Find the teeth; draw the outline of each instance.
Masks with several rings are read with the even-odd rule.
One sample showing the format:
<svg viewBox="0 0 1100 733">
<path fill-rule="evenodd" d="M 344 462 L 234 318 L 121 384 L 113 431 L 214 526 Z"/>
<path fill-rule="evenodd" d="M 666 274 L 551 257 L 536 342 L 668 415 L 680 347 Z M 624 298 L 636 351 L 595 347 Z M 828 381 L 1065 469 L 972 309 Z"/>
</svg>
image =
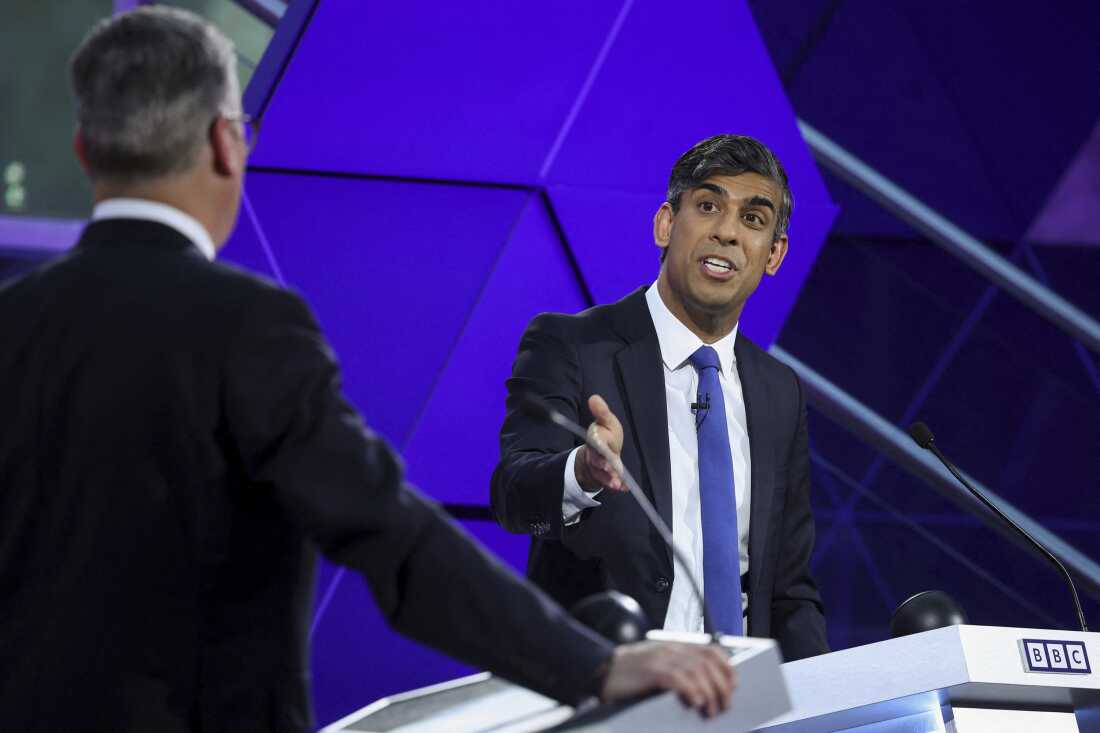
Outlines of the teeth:
<svg viewBox="0 0 1100 733">
<path fill-rule="evenodd" d="M 732 264 L 727 261 L 715 258 L 704 258 L 704 264 L 711 270 L 724 273 L 730 271 L 732 268 Z"/>
</svg>

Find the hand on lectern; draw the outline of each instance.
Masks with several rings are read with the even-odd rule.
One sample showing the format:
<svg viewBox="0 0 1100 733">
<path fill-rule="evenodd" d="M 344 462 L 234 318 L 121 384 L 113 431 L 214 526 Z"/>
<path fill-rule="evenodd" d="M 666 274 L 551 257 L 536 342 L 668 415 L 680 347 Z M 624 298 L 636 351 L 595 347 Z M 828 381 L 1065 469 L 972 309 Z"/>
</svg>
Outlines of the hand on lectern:
<svg viewBox="0 0 1100 733">
<path fill-rule="evenodd" d="M 601 699 L 605 702 L 621 700 L 659 689 L 675 691 L 685 703 L 711 717 L 726 709 L 737 682 L 736 673 L 726 653 L 716 645 L 697 645 L 680 643 L 647 641 L 617 647 L 611 659 L 610 667 L 602 688 Z"/>
<path fill-rule="evenodd" d="M 595 419 L 588 427 L 589 438 L 607 447 L 614 456 L 614 462 L 610 463 L 586 445 L 581 447 L 574 465 L 575 475 L 580 486 L 586 491 L 595 492 L 601 489 L 626 492 L 627 488 L 621 477 L 622 464 L 619 458 L 623 443 L 623 429 L 621 423 L 601 396 L 594 394 L 588 399 L 588 406 Z"/>
</svg>

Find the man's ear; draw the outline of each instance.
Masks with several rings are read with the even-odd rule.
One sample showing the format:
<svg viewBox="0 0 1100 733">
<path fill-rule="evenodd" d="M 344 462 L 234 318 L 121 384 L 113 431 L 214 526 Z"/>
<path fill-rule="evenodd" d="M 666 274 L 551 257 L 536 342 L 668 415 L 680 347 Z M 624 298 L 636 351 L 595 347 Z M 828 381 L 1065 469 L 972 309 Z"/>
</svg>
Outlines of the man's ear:
<svg viewBox="0 0 1100 733">
<path fill-rule="evenodd" d="M 672 224 L 674 215 L 671 205 L 666 201 L 660 207 L 655 214 L 653 224 L 653 234 L 656 245 L 661 249 L 665 249 L 669 246 L 671 235 Z"/>
<path fill-rule="evenodd" d="M 73 140 L 73 148 L 75 156 L 85 174 L 90 176 L 90 170 L 87 158 L 86 143 L 81 129 L 77 127 L 74 133 Z"/>
<path fill-rule="evenodd" d="M 765 267 L 765 272 L 769 275 L 775 275 L 779 269 L 788 251 L 788 236 L 784 234 L 774 241 L 771 245 L 768 260 Z"/>
<path fill-rule="evenodd" d="M 210 126 L 209 139 L 213 155 L 213 163 L 215 172 L 223 176 L 238 176 L 242 173 L 244 164 L 244 156 L 240 153 L 241 143 L 239 136 L 233 128 L 234 123 L 224 117 L 220 116 Z"/>
</svg>

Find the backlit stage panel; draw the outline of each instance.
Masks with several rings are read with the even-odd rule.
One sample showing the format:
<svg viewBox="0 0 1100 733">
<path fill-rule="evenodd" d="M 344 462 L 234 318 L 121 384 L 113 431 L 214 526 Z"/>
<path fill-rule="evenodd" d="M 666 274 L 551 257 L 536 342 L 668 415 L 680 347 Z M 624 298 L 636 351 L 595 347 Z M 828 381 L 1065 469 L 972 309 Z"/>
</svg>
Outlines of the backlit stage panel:
<svg viewBox="0 0 1100 733">
<path fill-rule="evenodd" d="M 265 114 L 262 145 L 253 159 L 259 165 L 469 180 L 528 182 L 537 174 L 618 11 L 615 3 L 575 0 L 547 3 L 395 3 L 322 0 Z"/>
<path fill-rule="evenodd" d="M 522 191 L 315 176 L 250 173 L 249 196 L 286 284 L 304 294 L 344 367 L 346 392 L 371 425 L 399 447 L 404 443 L 453 348 L 529 195 Z"/>
<path fill-rule="evenodd" d="M 553 227 L 540 196 L 533 194 L 485 287 L 447 364 L 440 372 L 434 390 L 404 451 L 410 478 L 428 494 L 446 503 L 489 504 L 489 482 L 499 451 L 498 431 L 505 415 L 504 382 L 509 376 L 519 340 L 532 314 L 544 311 L 578 311 L 587 306 L 566 250 Z M 520 568 L 526 556 L 526 541 L 522 543 L 524 552 L 509 558 Z"/>
</svg>

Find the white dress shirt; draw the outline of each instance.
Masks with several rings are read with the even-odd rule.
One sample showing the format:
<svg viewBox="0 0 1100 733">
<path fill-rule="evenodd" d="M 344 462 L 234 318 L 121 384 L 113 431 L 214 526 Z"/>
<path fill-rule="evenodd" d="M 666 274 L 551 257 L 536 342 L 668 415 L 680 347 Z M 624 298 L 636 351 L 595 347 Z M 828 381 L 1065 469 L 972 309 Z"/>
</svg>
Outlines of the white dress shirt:
<svg viewBox="0 0 1100 733">
<path fill-rule="evenodd" d="M 664 373 L 672 482 L 672 529 L 674 542 L 703 587 L 703 554 L 695 416 L 690 407 L 697 395 L 698 374 L 688 359 L 704 342 L 674 316 L 662 300 L 655 282 L 646 293 L 647 305 L 657 333 Z M 742 576 L 748 572 L 748 543 L 751 490 L 749 438 L 742 388 L 735 361 L 734 346 L 738 329 L 736 325 L 732 332 L 711 345 L 717 351 L 721 365 L 719 378 L 722 386 L 732 459 L 738 522 L 739 565 Z M 703 628 L 702 610 L 689 582 L 675 567 L 669 603 L 663 626 L 665 630 L 701 632 Z M 568 525 L 579 521 L 581 510 L 601 506 L 595 495 L 584 491 L 576 480 L 574 467 L 577 448 L 570 454 L 565 469 L 563 503 L 563 522 Z M 742 588 L 742 608 L 747 610 L 747 589 Z"/>
<path fill-rule="evenodd" d="M 187 238 L 211 261 L 215 258 L 216 248 L 208 232 L 196 219 L 176 208 L 163 203 L 144 199 L 128 198 L 111 198 L 96 204 L 92 211 L 91 220 L 95 221 L 107 219 L 137 219 L 154 221 L 171 227 Z"/>
</svg>

